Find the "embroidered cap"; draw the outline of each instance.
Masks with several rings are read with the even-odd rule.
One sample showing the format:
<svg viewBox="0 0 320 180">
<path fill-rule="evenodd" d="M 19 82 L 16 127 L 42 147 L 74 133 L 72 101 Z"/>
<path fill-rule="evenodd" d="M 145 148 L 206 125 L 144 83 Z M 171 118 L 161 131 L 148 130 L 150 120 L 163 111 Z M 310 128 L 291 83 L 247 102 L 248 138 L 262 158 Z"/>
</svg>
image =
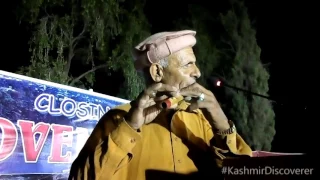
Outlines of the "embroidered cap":
<svg viewBox="0 0 320 180">
<path fill-rule="evenodd" d="M 161 32 L 153 35 L 149 37 L 142 42 L 133 49 L 134 66 L 138 71 L 150 66 L 150 65 L 154 63 L 158 63 L 162 59 L 163 59 L 176 52 L 187 47 L 192 47 L 196 44 L 196 40 L 195 36 L 197 31 L 187 30 L 182 31 L 168 32 Z"/>
</svg>

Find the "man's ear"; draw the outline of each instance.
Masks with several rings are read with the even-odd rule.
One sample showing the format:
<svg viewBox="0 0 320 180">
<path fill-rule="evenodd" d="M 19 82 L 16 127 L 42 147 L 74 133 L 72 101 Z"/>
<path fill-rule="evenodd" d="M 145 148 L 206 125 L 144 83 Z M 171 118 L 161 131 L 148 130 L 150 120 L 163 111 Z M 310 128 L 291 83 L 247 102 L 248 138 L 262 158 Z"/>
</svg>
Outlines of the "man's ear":
<svg viewBox="0 0 320 180">
<path fill-rule="evenodd" d="M 158 82 L 160 82 L 162 80 L 163 76 L 163 70 L 162 66 L 156 63 L 153 63 L 150 67 L 149 69 L 151 77 L 152 77 L 153 81 Z"/>
</svg>

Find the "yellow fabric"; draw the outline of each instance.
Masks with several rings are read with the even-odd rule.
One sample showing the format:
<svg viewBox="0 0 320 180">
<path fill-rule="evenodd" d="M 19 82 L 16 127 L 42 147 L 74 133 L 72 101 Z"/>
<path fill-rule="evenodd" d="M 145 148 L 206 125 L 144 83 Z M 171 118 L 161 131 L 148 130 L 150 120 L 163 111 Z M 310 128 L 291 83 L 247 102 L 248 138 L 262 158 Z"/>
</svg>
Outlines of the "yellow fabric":
<svg viewBox="0 0 320 180">
<path fill-rule="evenodd" d="M 211 168 L 209 162 L 214 163 L 221 167 L 223 159 L 240 155 L 252 156 L 252 152 L 250 148 L 236 132 L 232 134 L 222 137 L 214 134 L 210 125 L 200 110 L 192 112 L 186 112 L 187 103 L 181 103 L 177 111 L 170 115 L 162 113 L 151 123 L 142 127 L 138 132 L 132 129 L 123 119 L 124 114 L 129 111 L 130 105 L 126 104 L 109 111 L 99 122 L 89 138 L 86 144 L 73 164 L 70 173 L 70 179 L 80 180 L 81 179 L 87 180 L 91 179 L 100 180 L 146 180 L 146 173 L 154 170 L 159 171 L 185 174 L 200 171 L 202 167 Z M 168 117 L 172 117 L 171 121 Z"/>
</svg>

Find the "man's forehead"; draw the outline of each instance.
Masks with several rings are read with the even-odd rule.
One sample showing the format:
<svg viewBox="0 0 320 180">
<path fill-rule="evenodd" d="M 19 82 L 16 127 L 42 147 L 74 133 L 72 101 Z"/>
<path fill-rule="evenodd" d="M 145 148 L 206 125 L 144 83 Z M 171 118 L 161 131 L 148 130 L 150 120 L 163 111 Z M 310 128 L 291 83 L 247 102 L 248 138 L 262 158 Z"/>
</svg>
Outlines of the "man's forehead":
<svg viewBox="0 0 320 180">
<path fill-rule="evenodd" d="M 186 48 L 185 48 L 171 55 L 170 59 L 174 59 L 176 62 L 180 62 L 183 63 L 185 61 L 195 61 L 196 59 L 192 48 L 190 47 Z"/>
<path fill-rule="evenodd" d="M 192 55 L 193 56 L 194 55 L 193 48 L 192 47 L 189 47 L 185 48 L 177 52 L 180 53 L 178 52 L 188 55 Z"/>
</svg>

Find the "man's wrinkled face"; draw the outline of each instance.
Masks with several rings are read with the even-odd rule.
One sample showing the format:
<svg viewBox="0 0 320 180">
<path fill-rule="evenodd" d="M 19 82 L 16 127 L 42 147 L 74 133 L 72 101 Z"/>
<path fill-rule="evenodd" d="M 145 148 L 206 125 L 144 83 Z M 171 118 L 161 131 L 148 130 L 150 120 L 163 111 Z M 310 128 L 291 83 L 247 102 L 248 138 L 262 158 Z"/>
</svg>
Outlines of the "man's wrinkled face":
<svg viewBox="0 0 320 180">
<path fill-rule="evenodd" d="M 184 88 L 196 82 L 196 78 L 197 80 L 201 75 L 201 74 L 198 68 L 195 63 L 196 62 L 196 58 L 194 54 L 193 49 L 190 47 L 183 49 L 173 54 L 168 57 L 168 67 L 164 68 L 163 71 L 162 83 L 168 84 L 177 88 L 180 89 Z"/>
</svg>

